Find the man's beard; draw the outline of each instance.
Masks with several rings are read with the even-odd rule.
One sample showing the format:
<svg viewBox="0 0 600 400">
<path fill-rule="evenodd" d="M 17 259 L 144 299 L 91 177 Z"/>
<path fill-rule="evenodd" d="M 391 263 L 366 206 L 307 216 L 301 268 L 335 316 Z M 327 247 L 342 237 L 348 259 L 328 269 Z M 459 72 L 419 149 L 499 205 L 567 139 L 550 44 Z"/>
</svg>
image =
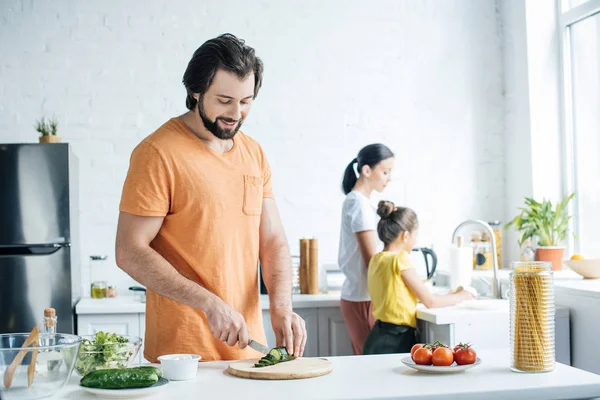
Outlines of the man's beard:
<svg viewBox="0 0 600 400">
<path fill-rule="evenodd" d="M 221 117 L 217 117 L 214 122 L 210 120 L 204 111 L 202 103 L 198 101 L 198 106 L 199 114 L 206 129 L 218 138 L 222 140 L 228 140 L 233 138 L 236 134 L 242 125 L 243 119 L 240 119 L 238 124 L 234 127 L 229 129 L 223 129 L 219 127 L 218 122 L 220 120 L 229 123 L 235 122 L 235 119 Z"/>
</svg>

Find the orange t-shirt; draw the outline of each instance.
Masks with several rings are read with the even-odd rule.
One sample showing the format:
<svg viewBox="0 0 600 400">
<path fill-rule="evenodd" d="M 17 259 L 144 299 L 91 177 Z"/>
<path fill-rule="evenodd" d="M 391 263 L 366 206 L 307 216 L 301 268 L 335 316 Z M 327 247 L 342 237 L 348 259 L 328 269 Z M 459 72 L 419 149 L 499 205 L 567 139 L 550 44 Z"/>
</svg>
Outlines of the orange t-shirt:
<svg viewBox="0 0 600 400">
<path fill-rule="evenodd" d="M 211 149 L 192 133 L 181 120 L 174 117 L 141 142 L 133 151 L 121 198 L 120 211 L 141 216 L 164 216 L 164 222 L 150 246 L 164 257 L 179 273 L 217 295 L 245 318 L 251 338 L 266 343 L 259 298 L 258 271 L 259 247 L 259 229 L 263 198 L 273 198 L 270 167 L 259 144 L 240 131 L 235 135 L 233 148 L 229 152 L 221 154 Z M 224 360 L 254 358 L 262 355 L 248 347 L 242 351 L 236 344 L 233 348 L 213 337 L 204 312 L 147 290 L 144 358 L 157 363 L 157 357 L 164 354 L 181 353 L 193 353 L 201 355 L 204 360 Z"/>
</svg>

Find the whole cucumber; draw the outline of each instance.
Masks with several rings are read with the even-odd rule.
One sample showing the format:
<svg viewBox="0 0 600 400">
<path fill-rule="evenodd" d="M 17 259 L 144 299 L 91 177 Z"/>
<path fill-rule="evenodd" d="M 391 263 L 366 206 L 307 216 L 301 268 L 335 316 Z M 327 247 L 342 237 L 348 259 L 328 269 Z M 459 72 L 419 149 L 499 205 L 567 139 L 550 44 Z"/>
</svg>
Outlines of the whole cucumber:
<svg viewBox="0 0 600 400">
<path fill-rule="evenodd" d="M 144 370 L 139 370 L 135 368 L 125 368 L 123 369 L 112 369 L 92 371 L 83 377 L 79 383 L 83 386 L 92 388 L 107 389 L 141 388 L 150 386 L 156 383 L 160 379 L 154 371 Z"/>
<path fill-rule="evenodd" d="M 140 371 L 144 371 L 153 372 L 157 375 L 159 379 L 162 377 L 162 372 L 160 368 L 153 366 L 138 366 L 130 369 L 135 369 Z"/>
</svg>

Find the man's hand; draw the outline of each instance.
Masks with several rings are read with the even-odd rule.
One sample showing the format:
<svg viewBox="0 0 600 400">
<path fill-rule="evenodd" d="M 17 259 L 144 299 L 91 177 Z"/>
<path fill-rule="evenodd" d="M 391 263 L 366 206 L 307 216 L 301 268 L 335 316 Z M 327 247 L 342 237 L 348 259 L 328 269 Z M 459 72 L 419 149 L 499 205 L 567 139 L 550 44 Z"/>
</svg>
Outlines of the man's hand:
<svg viewBox="0 0 600 400">
<path fill-rule="evenodd" d="M 271 308 L 270 313 L 272 327 L 276 337 L 276 346 L 279 347 L 285 345 L 288 353 L 297 357 L 302 357 L 305 348 L 307 337 L 305 322 L 300 316 L 293 312 L 291 308 Z"/>
<path fill-rule="evenodd" d="M 249 335 L 247 326 L 243 316 L 220 299 L 216 299 L 215 304 L 206 311 L 209 326 L 215 338 L 227 343 L 230 347 L 238 343 L 239 348 L 243 349 L 247 346 L 249 339 Z"/>
</svg>

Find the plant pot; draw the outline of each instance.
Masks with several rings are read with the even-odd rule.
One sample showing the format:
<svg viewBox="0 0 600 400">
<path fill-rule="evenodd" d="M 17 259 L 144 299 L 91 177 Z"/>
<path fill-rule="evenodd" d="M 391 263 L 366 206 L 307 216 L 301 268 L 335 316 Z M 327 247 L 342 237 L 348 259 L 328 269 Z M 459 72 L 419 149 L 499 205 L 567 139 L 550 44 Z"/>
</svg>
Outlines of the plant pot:
<svg viewBox="0 0 600 400">
<path fill-rule="evenodd" d="M 57 143 L 61 142 L 61 137 L 56 135 L 49 135 L 47 136 L 40 136 L 39 138 L 39 142 L 42 143 Z"/>
<path fill-rule="evenodd" d="M 558 271 L 563 269 L 562 261 L 564 253 L 564 247 L 541 246 L 536 249 L 536 255 L 537 261 L 542 261 L 551 262 L 553 271 Z"/>
</svg>

